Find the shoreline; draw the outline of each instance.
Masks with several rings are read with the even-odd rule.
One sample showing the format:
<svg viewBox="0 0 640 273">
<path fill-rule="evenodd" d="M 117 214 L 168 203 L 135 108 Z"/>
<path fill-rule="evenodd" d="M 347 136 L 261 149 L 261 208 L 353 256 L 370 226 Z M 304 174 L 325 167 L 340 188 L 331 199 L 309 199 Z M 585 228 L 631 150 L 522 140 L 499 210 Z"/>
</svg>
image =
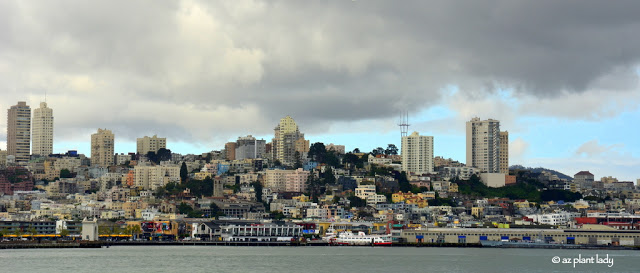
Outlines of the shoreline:
<svg viewBox="0 0 640 273">
<path fill-rule="evenodd" d="M 394 243 L 389 246 L 351 245 L 334 245 L 324 242 L 238 242 L 212 241 L 116 241 L 112 242 L 104 241 L 85 241 L 77 242 L 72 241 L 68 242 L 48 242 L 44 243 L 32 242 L 6 242 L 0 243 L 0 249 L 29 249 L 52 248 L 108 248 L 112 246 L 214 246 L 261 247 L 311 247 L 315 246 L 334 247 L 365 247 L 388 248 L 457 248 L 501 248 L 540 249 L 573 249 L 602 250 L 640 250 L 638 247 L 595 245 L 572 245 L 568 246 L 560 245 L 552 247 L 531 247 L 503 246 L 488 247 L 477 244 L 466 244 L 444 243 L 440 244 L 434 243 Z"/>
</svg>

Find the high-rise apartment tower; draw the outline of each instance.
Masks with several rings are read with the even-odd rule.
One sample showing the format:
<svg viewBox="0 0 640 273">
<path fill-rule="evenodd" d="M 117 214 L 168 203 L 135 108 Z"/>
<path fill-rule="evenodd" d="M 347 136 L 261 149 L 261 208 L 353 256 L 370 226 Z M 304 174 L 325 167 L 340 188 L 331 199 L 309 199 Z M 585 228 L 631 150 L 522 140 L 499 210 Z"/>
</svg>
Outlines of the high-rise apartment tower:
<svg viewBox="0 0 640 273">
<path fill-rule="evenodd" d="M 18 102 L 18 104 L 10 107 L 8 110 L 7 121 L 7 156 L 15 156 L 15 162 L 20 163 L 28 162 L 30 158 L 31 130 L 31 108 L 24 102 Z"/>
<path fill-rule="evenodd" d="M 32 131 L 32 155 L 38 155 L 47 156 L 53 153 L 53 121 L 54 123 L 53 110 L 47 107 L 47 102 L 41 102 L 40 107 L 34 110 L 32 122 L 33 126 Z"/>
<path fill-rule="evenodd" d="M 501 135 L 499 121 L 494 119 L 482 120 L 476 117 L 466 123 L 466 163 L 468 167 L 472 167 L 479 168 L 482 172 L 489 173 L 508 173 L 508 133 L 504 131 Z"/>
<path fill-rule="evenodd" d="M 402 161 L 402 170 L 408 173 L 423 174 L 433 172 L 434 164 L 434 136 L 420 136 L 418 132 L 413 132 L 411 135 L 402 137 L 401 149 Z"/>
<path fill-rule="evenodd" d="M 98 129 L 97 133 L 91 135 L 91 165 L 94 166 L 106 167 L 110 166 L 114 164 L 114 134 L 110 130 L 104 129 Z"/>
</svg>

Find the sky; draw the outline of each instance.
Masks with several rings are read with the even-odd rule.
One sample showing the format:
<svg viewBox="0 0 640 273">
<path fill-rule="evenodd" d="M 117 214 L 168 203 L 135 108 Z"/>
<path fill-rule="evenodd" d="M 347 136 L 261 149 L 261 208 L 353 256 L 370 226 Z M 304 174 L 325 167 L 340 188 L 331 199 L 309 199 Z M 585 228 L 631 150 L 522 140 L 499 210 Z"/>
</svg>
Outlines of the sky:
<svg viewBox="0 0 640 273">
<path fill-rule="evenodd" d="M 465 122 L 474 117 L 499 119 L 502 130 L 510 131 L 510 164 L 554 169 L 570 175 L 589 169 L 597 178 L 610 175 L 629 182 L 640 178 L 640 94 L 638 85 L 640 54 L 640 1 L 401 1 L 147 1 L 6 1 L 0 2 L 0 110 L 25 100 L 34 110 L 45 99 L 54 112 L 54 153 L 74 149 L 89 155 L 90 135 L 103 127 L 115 132 L 116 152 L 135 152 L 135 139 L 149 134 L 167 138 L 168 148 L 177 153 L 200 153 L 222 149 L 224 143 L 249 134 L 270 140 L 278 120 L 289 114 L 311 142 L 343 144 L 349 151 L 357 147 L 364 151 L 393 144 L 400 146 L 399 115 L 404 111 L 409 113 L 410 130 L 435 137 L 435 155 L 465 162 Z M 6 149 L 6 118 L 0 118 L 0 149 Z"/>
</svg>

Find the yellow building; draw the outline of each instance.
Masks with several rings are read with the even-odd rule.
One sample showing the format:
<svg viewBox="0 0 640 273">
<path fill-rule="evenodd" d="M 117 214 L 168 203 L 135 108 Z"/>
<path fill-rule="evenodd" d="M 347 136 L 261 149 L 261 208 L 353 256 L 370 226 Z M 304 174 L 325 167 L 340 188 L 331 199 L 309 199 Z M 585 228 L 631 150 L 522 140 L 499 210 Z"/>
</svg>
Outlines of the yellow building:
<svg viewBox="0 0 640 273">
<path fill-rule="evenodd" d="M 293 200 L 297 200 L 299 202 L 309 202 L 310 200 L 309 196 L 307 196 L 303 194 L 302 195 L 294 197 L 292 197 Z"/>
<path fill-rule="evenodd" d="M 194 174 L 194 179 L 199 180 L 203 180 L 209 177 L 213 178 L 215 176 L 211 173 L 207 172 L 199 172 Z"/>
<path fill-rule="evenodd" d="M 457 193 L 459 190 L 458 185 L 455 183 L 451 183 L 450 181 L 449 190 L 448 192 L 453 193 Z"/>
<path fill-rule="evenodd" d="M 482 207 L 472 207 L 472 216 L 474 216 L 478 218 L 482 217 L 484 210 L 484 208 Z"/>
</svg>

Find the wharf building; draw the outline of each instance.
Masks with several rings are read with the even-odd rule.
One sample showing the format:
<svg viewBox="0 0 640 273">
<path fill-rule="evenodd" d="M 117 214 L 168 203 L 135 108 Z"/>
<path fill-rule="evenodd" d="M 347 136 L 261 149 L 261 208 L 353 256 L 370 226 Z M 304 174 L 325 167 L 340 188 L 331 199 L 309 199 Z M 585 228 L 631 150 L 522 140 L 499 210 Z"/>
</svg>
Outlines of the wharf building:
<svg viewBox="0 0 640 273">
<path fill-rule="evenodd" d="M 263 241 L 271 242 L 272 241 L 290 241 L 295 238 L 302 237 L 305 232 L 308 232 L 303 225 L 266 223 L 247 221 L 227 221 L 221 220 L 219 221 L 195 221 L 191 223 L 191 237 L 212 241 L 244 241 L 248 242 Z"/>
<path fill-rule="evenodd" d="M 303 226 L 291 224 L 286 225 L 268 224 L 254 224 L 248 225 L 229 225 L 223 228 L 221 236 L 224 241 L 290 241 L 303 235 Z"/>
<path fill-rule="evenodd" d="M 617 245 L 640 246 L 640 231 L 636 230 L 622 230 L 608 229 L 596 226 L 595 228 L 569 229 L 524 229 L 502 228 L 435 228 L 408 230 L 403 230 L 401 235 L 406 242 L 427 243 L 458 243 L 462 244 L 473 243 L 480 243 L 480 241 L 534 241 L 539 238 L 545 241 L 563 244 L 606 245 Z"/>
<path fill-rule="evenodd" d="M 53 153 L 53 121 L 54 123 L 53 110 L 47 107 L 47 102 L 41 102 L 40 107 L 34 110 L 32 122 L 33 123 L 32 142 L 33 145 L 32 150 L 32 155 L 38 155 L 47 156 Z"/>
<path fill-rule="evenodd" d="M 16 105 L 12 106 L 8 109 L 7 122 L 7 156 L 13 156 L 16 163 L 25 163 L 29 161 L 30 157 L 31 131 L 31 109 L 25 102 L 21 101 Z"/>
</svg>

